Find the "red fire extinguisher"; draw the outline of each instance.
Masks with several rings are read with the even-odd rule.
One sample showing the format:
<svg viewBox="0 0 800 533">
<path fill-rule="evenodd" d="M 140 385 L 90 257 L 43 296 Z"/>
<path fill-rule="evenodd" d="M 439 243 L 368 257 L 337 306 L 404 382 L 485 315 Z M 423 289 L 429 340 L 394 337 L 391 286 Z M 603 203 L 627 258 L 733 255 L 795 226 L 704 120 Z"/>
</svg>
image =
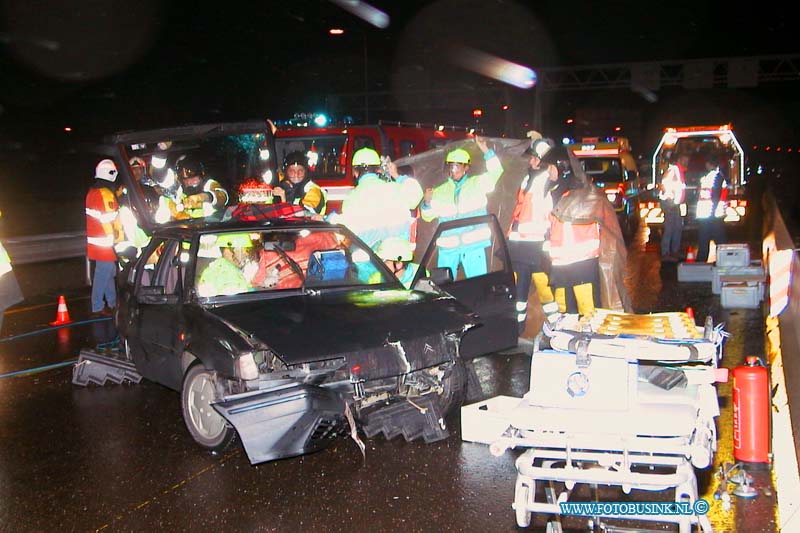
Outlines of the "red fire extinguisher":
<svg viewBox="0 0 800 533">
<path fill-rule="evenodd" d="M 767 370 L 760 362 L 758 356 L 748 356 L 745 360 L 745 365 L 736 367 L 733 372 L 734 437 L 734 456 L 737 461 L 760 463 L 769 463 L 770 433 L 770 397 L 769 382 Z"/>
</svg>

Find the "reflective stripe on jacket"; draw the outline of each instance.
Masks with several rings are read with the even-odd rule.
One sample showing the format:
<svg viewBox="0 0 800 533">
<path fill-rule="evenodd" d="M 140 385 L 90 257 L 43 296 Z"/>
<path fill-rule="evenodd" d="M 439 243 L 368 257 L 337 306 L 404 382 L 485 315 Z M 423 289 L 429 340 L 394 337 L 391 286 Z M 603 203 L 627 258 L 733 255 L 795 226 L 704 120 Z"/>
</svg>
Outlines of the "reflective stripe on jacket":
<svg viewBox="0 0 800 533">
<path fill-rule="evenodd" d="M 118 205 L 114 193 L 107 187 L 92 187 L 87 194 L 85 204 L 87 243 L 87 257 L 92 260 L 103 261 L 116 261 L 116 255 L 114 250 L 115 236 L 119 233 L 118 218 Z"/>
<path fill-rule="evenodd" d="M 533 176 L 529 175 L 524 178 L 517 193 L 517 200 L 512 217 L 512 230 L 509 234 L 509 240 L 520 241 L 543 242 L 550 225 L 549 215 L 553 207 L 553 201 L 548 189 L 549 173 L 545 169 L 536 172 Z"/>
<path fill-rule="evenodd" d="M 686 188 L 684 174 L 684 170 L 678 165 L 669 165 L 662 178 L 659 194 L 659 199 L 670 202 L 676 205 L 684 204 L 685 198 L 685 190 Z"/>
<path fill-rule="evenodd" d="M 719 218 L 724 218 L 726 213 L 727 201 L 727 183 L 720 172 L 719 168 L 715 168 L 700 178 L 700 185 L 696 207 L 696 219 L 706 219 L 711 217 L 713 211 L 714 217 Z"/>
<path fill-rule="evenodd" d="M 568 265 L 591 258 L 600 257 L 600 234 L 599 224 L 595 222 L 586 224 L 574 224 L 570 222 L 564 222 L 551 214 L 550 241 L 550 256 L 552 265 Z"/>
<path fill-rule="evenodd" d="M 488 194 L 492 193 L 503 171 L 502 163 L 491 149 L 484 155 L 487 170 L 482 174 L 473 176 L 465 175 L 457 182 L 450 178 L 435 188 L 433 192 L 433 197 L 428 205 L 423 204 L 420 211 L 423 220 L 430 222 L 437 218 L 442 222 L 487 214 Z M 437 242 L 440 246 L 450 248 L 465 244 L 488 246 L 489 228 L 484 224 L 452 229 L 444 232 Z"/>
<path fill-rule="evenodd" d="M 423 195 L 421 187 L 416 179 L 406 176 L 399 176 L 395 181 L 387 182 L 372 172 L 361 176 L 356 187 L 352 190 L 342 204 L 341 216 L 329 218 L 331 222 L 344 224 L 374 250 L 380 242 L 388 237 L 400 237 L 410 241 L 411 226 L 413 219 L 411 212 L 419 203 Z"/>
</svg>

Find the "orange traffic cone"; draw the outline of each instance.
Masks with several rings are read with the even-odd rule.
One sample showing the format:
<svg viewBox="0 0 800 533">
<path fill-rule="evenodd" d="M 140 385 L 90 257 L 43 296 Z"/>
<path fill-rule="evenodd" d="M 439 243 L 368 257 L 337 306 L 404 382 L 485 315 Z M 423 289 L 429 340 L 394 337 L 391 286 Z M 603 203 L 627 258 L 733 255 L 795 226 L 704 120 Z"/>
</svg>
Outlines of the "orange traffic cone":
<svg viewBox="0 0 800 533">
<path fill-rule="evenodd" d="M 688 318 L 694 319 L 695 317 L 694 312 L 692 307 L 688 307 L 685 309 L 685 313 L 690 317 Z"/>
<path fill-rule="evenodd" d="M 57 326 L 71 323 L 72 321 L 70 318 L 67 306 L 65 297 L 61 294 L 58 298 L 57 312 L 55 321 L 48 323 L 52 326 Z"/>
<path fill-rule="evenodd" d="M 696 258 L 696 255 L 694 247 L 690 246 L 688 247 L 687 248 L 687 252 L 685 262 L 689 263 L 691 262 L 695 262 Z"/>
</svg>

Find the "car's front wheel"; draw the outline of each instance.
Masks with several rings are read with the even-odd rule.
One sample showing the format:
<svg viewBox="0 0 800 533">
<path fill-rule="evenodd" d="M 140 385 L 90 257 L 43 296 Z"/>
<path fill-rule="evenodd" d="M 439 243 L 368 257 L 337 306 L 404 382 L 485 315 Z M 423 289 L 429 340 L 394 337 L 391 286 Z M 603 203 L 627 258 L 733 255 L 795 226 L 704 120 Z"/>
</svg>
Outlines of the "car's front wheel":
<svg viewBox="0 0 800 533">
<path fill-rule="evenodd" d="M 184 378 L 181 395 L 182 414 L 187 427 L 194 440 L 203 447 L 212 451 L 222 451 L 232 443 L 236 435 L 235 431 L 219 413 L 213 408 L 212 403 L 218 399 L 215 385 L 213 372 L 207 370 L 200 364 L 194 364 L 189 369 Z"/>
</svg>

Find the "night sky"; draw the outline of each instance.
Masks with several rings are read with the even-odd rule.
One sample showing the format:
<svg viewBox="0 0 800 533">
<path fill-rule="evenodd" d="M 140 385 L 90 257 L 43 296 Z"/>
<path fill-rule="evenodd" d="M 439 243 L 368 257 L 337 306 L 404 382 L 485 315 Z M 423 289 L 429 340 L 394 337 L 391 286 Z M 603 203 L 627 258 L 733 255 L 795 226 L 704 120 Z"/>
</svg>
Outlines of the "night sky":
<svg viewBox="0 0 800 533">
<path fill-rule="evenodd" d="M 471 125 L 473 107 L 482 106 L 487 133 L 522 136 L 533 120 L 534 91 L 512 88 L 454 65 L 444 53 L 448 46 L 464 45 L 532 68 L 797 53 L 796 32 L 782 12 L 768 4 L 745 12 L 728 2 L 617 2 L 481 0 L 373 1 L 391 17 L 389 27 L 378 30 L 330 1 L 292 0 L 278 2 L 119 0 L 0 0 L 0 208 L 5 212 L 5 232 L 36 233 L 83 227 L 82 200 L 98 156 L 79 151 L 77 140 L 93 140 L 115 131 L 256 118 L 288 119 L 296 112 L 322 112 L 364 120 L 363 108 L 332 95 L 382 91 L 402 102 L 410 90 L 433 92 L 461 91 L 462 100 L 446 97 L 450 110 L 373 110 L 368 118 Z M 745 90 L 690 90 L 661 88 L 654 103 L 629 90 L 557 92 L 542 97 L 543 133 L 549 137 L 614 134 L 582 116 L 611 116 L 631 139 L 635 152 L 649 157 L 665 125 L 732 122 L 745 145 L 776 143 L 800 143 L 794 134 L 800 115 L 797 81 Z M 487 87 L 509 101 L 486 100 Z M 331 27 L 344 28 L 344 36 L 328 35 Z M 585 130 L 565 126 L 568 116 Z M 509 111 L 500 112 L 503 103 L 511 103 Z M 31 208 L 42 214 L 31 219 Z"/>
<path fill-rule="evenodd" d="M 160 2 L 156 0 L 82 0 L 66 3 L 37 0 L 4 0 L 0 89 L 0 123 L 4 135 L 14 135 L 14 128 L 32 129 L 72 126 L 76 135 L 186 122 L 261 117 L 289 118 L 294 112 L 323 108 L 327 94 L 364 91 L 365 47 L 367 52 L 367 88 L 374 91 L 481 85 L 488 81 L 447 63 L 442 52 L 444 45 L 460 42 L 531 67 L 561 66 L 635 61 L 790 53 L 798 50 L 783 14 L 759 8 L 745 13 L 721 2 L 675 2 L 654 6 L 648 2 L 587 2 L 487 0 L 396 1 L 372 2 L 390 16 L 391 25 L 384 30 L 373 27 L 330 2 L 303 0 L 284 2 Z M 347 33 L 336 38 L 326 32 L 331 27 L 342 27 Z"/>
</svg>

